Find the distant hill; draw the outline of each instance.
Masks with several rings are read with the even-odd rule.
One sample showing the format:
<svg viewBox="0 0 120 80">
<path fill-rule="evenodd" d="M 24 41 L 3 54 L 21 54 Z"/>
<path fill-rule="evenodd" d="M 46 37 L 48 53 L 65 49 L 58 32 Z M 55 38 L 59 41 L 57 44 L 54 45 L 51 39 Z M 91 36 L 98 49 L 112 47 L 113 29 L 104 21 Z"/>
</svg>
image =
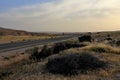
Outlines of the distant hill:
<svg viewBox="0 0 120 80">
<path fill-rule="evenodd" d="M 21 30 L 17 30 L 4 28 L 0 27 L 0 35 L 3 36 L 10 35 L 17 36 L 21 36 L 32 35 L 31 32 L 29 32 Z"/>
<path fill-rule="evenodd" d="M 49 35 L 54 35 L 49 33 L 44 33 L 30 32 L 22 30 L 9 29 L 0 27 L 0 36 L 5 36 L 9 35 L 16 36 L 41 36 L 42 34 L 42 36 L 46 35 L 51 36 Z"/>
</svg>

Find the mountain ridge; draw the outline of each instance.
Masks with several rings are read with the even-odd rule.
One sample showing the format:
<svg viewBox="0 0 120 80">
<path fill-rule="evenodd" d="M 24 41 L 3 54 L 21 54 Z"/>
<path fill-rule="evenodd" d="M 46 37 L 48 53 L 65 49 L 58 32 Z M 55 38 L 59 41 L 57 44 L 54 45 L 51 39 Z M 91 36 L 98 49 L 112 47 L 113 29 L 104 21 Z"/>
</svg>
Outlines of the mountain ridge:
<svg viewBox="0 0 120 80">
<path fill-rule="evenodd" d="M 48 33 L 40 32 L 31 32 L 23 30 L 19 30 L 7 28 L 0 27 L 0 36 L 9 36 L 7 35 L 15 36 L 41 36 L 42 34 L 42 36 L 46 35 L 44 36 L 49 35 L 47 36 L 52 35 L 54 35 L 52 33 Z"/>
</svg>

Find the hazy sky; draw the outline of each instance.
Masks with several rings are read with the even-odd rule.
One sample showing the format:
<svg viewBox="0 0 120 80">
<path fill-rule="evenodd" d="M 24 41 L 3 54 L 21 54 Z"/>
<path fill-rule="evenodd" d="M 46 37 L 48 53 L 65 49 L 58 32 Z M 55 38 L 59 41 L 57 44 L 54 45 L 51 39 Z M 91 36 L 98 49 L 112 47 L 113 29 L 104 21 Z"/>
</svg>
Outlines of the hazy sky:
<svg viewBox="0 0 120 80">
<path fill-rule="evenodd" d="M 76 32 L 95 31 L 101 31 L 116 30 L 120 30 L 120 0 L 0 0 L 0 26 L 2 27 L 9 28 L 26 30 L 31 31 L 50 31 L 69 32 Z"/>
</svg>

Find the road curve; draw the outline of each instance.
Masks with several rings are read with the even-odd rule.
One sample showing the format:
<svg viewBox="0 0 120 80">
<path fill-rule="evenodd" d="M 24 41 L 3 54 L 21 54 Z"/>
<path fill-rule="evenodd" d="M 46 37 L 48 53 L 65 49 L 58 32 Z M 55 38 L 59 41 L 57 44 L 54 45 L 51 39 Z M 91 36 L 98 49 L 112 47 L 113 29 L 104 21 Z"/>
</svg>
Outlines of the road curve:
<svg viewBox="0 0 120 80">
<path fill-rule="evenodd" d="M 62 42 L 60 41 L 71 39 L 76 37 L 78 36 L 67 36 L 63 37 L 53 38 L 48 39 L 36 40 L 30 41 L 18 42 L 12 43 L 0 44 L 0 53 L 7 52 L 14 50 L 21 49 L 29 47 L 39 46 L 40 45 L 44 45 L 49 43 Z"/>
</svg>

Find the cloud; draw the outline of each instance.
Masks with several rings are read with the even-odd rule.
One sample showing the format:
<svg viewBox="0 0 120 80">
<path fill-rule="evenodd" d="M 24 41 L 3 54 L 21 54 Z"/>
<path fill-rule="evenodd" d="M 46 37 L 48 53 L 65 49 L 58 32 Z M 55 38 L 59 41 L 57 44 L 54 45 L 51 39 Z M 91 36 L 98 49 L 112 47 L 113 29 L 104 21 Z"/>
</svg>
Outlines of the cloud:
<svg viewBox="0 0 120 80">
<path fill-rule="evenodd" d="M 97 26 L 93 24 L 92 24 L 91 20 L 95 21 L 101 21 L 100 23 L 103 25 L 101 22 L 103 21 L 101 20 L 108 20 L 109 18 L 118 15 L 116 16 L 120 16 L 120 1 L 118 0 L 54 0 L 54 1 L 43 3 L 36 4 L 32 5 L 22 6 L 24 7 L 13 8 L 6 12 L 2 13 L 0 13 L 0 18 L 1 18 L 0 22 L 1 26 L 17 26 L 21 27 L 21 26 L 25 29 L 30 29 L 31 31 L 34 30 L 34 31 L 40 29 L 41 31 L 50 30 L 60 30 L 62 31 L 65 26 L 67 26 L 66 29 L 67 30 L 69 31 L 73 29 L 76 23 L 77 25 L 76 29 L 78 26 L 86 26 L 90 25 L 93 26 Z M 108 23 L 103 23 L 106 24 Z M 95 22 L 97 23 L 99 22 Z M 82 22 L 82 25 L 81 24 Z M 34 26 L 36 27 L 33 27 Z M 64 27 L 61 27 L 62 26 Z M 37 29 L 34 29 L 35 28 Z"/>
</svg>

